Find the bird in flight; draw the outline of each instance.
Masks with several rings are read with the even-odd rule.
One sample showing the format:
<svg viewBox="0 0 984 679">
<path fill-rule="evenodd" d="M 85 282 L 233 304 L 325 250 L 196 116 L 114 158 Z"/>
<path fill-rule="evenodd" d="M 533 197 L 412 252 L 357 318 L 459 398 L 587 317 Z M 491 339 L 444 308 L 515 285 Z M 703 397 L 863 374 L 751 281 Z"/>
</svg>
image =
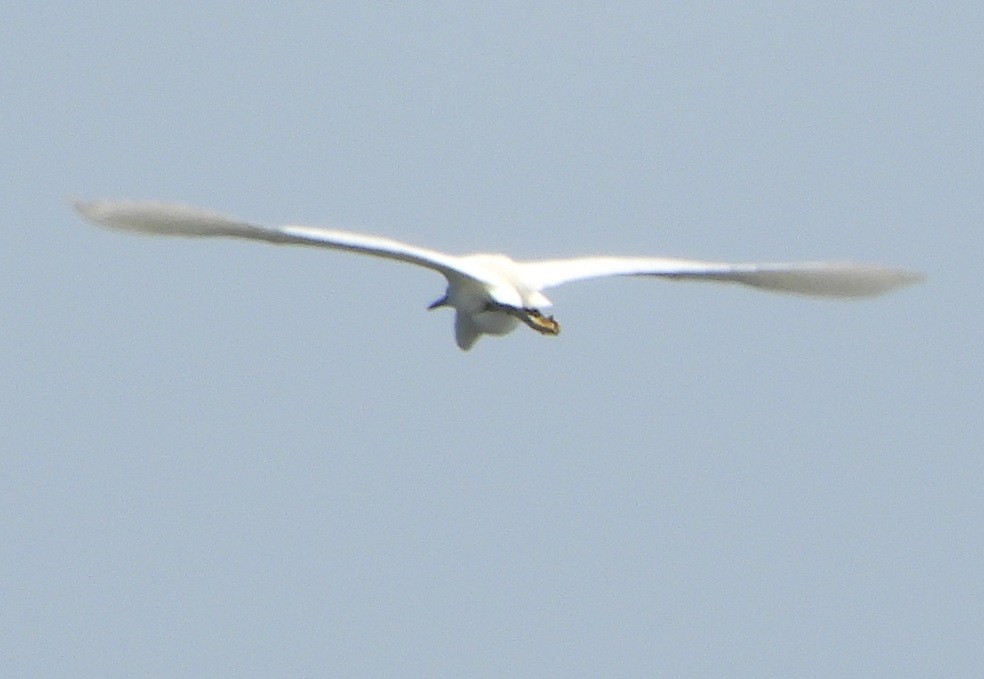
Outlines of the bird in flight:
<svg viewBox="0 0 984 679">
<path fill-rule="evenodd" d="M 551 260 L 517 261 L 503 254 L 452 255 L 407 244 L 388 238 L 311 226 L 295 225 L 270 226 L 246 222 L 196 207 L 159 202 L 99 201 L 75 203 L 75 208 L 87 220 L 110 227 L 148 234 L 196 237 L 217 236 L 259 240 L 279 244 L 308 245 L 353 252 L 415 264 L 441 273 L 447 281 L 446 293 L 427 308 L 452 307 L 455 311 L 454 331 L 458 348 L 468 351 L 482 335 L 505 336 L 521 323 L 544 335 L 559 335 L 560 324 L 544 311 L 553 305 L 543 291 L 567 282 L 613 276 L 642 276 L 675 279 L 732 282 L 784 293 L 842 298 L 875 296 L 922 279 L 920 274 L 884 266 L 846 262 L 724 263 L 660 257 L 593 256 Z"/>
</svg>

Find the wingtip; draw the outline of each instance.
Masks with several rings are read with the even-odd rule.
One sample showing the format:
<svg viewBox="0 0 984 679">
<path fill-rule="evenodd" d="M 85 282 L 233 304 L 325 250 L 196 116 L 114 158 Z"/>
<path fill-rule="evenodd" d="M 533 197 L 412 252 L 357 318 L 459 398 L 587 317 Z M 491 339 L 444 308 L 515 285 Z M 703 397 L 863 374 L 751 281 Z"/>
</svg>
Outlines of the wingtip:
<svg viewBox="0 0 984 679">
<path fill-rule="evenodd" d="M 884 273 L 885 279 L 882 286 L 878 289 L 874 290 L 872 294 L 878 295 L 890 292 L 896 289 L 909 286 L 924 283 L 927 279 L 927 275 L 922 272 L 903 269 L 893 269 L 885 268 Z"/>
<path fill-rule="evenodd" d="M 69 205 L 81 216 L 89 220 L 96 220 L 98 216 L 99 211 L 98 207 L 99 203 L 95 201 L 88 201 L 70 198 L 68 201 Z"/>
<path fill-rule="evenodd" d="M 909 285 L 922 283 L 927 281 L 929 277 L 925 272 L 913 271 L 904 271 L 902 283 L 904 285 Z"/>
<path fill-rule="evenodd" d="M 75 212 L 85 219 L 95 224 L 106 226 L 113 226 L 110 219 L 113 205 L 121 205 L 107 200 L 86 200 L 75 198 L 67 199 L 69 204 Z"/>
</svg>

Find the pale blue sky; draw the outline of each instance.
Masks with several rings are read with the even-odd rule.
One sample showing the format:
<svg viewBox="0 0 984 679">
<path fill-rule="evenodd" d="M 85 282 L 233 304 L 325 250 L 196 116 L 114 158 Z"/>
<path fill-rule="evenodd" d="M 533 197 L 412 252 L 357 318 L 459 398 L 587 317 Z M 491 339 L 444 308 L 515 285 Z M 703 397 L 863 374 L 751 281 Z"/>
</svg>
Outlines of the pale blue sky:
<svg viewBox="0 0 984 679">
<path fill-rule="evenodd" d="M 984 664 L 984 440 L 982 232 L 984 221 L 984 10 L 979 3 L 745 3 L 494 3 L 301 3 L 263 7 L 180 0 L 156 6 L 119 3 L 8 3 L 0 9 L 0 175 L 5 239 L 0 247 L 0 545 L 0 664 L 10 676 L 974 676 Z M 631 280 L 582 283 L 554 291 L 559 339 L 521 330 L 461 354 L 453 344 L 450 313 L 423 311 L 444 289 L 440 277 L 414 268 L 341 254 L 232 242 L 147 239 L 95 229 L 70 212 L 65 197 L 181 200 L 260 221 L 312 223 L 367 230 L 455 252 L 502 250 L 519 257 L 605 253 L 736 259 L 850 258 L 926 270 L 928 283 L 875 301 L 842 303 L 791 298 L 724 286 Z"/>
</svg>

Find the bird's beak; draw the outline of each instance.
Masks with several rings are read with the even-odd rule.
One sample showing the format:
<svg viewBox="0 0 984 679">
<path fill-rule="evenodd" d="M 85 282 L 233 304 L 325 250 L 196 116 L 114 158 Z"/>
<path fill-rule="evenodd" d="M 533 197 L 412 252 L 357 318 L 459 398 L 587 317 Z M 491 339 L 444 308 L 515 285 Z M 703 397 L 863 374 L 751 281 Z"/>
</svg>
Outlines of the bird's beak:
<svg viewBox="0 0 984 679">
<path fill-rule="evenodd" d="M 427 306 L 428 310 L 433 310 L 441 307 L 448 306 L 448 296 L 446 295 Z"/>
</svg>

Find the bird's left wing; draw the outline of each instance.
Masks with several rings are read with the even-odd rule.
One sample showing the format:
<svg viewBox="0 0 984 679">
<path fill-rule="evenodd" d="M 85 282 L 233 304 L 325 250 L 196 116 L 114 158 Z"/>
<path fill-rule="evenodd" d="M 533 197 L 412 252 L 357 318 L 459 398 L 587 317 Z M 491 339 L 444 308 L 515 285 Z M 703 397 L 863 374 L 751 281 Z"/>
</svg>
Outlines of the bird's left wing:
<svg viewBox="0 0 984 679">
<path fill-rule="evenodd" d="M 679 279 L 737 282 L 760 288 L 795 294 L 840 297 L 858 297 L 879 295 L 899 286 L 916 282 L 922 279 L 923 275 L 899 269 L 875 265 L 834 262 L 756 263 L 738 263 L 734 264 L 669 258 L 601 257 L 585 257 L 564 260 L 530 261 L 520 263 L 523 276 L 541 290 L 569 282 L 611 276 L 649 276 Z"/>
<path fill-rule="evenodd" d="M 442 273 L 445 277 L 461 275 L 484 282 L 487 275 L 477 267 L 459 257 L 410 245 L 387 238 L 352 232 L 300 225 L 266 226 L 243 221 L 213 212 L 185 205 L 157 202 L 97 201 L 76 203 L 75 208 L 86 219 L 110 227 L 148 234 L 196 237 L 230 237 L 259 240 L 279 244 L 295 244 L 316 246 L 365 254 L 419 265 Z"/>
</svg>

